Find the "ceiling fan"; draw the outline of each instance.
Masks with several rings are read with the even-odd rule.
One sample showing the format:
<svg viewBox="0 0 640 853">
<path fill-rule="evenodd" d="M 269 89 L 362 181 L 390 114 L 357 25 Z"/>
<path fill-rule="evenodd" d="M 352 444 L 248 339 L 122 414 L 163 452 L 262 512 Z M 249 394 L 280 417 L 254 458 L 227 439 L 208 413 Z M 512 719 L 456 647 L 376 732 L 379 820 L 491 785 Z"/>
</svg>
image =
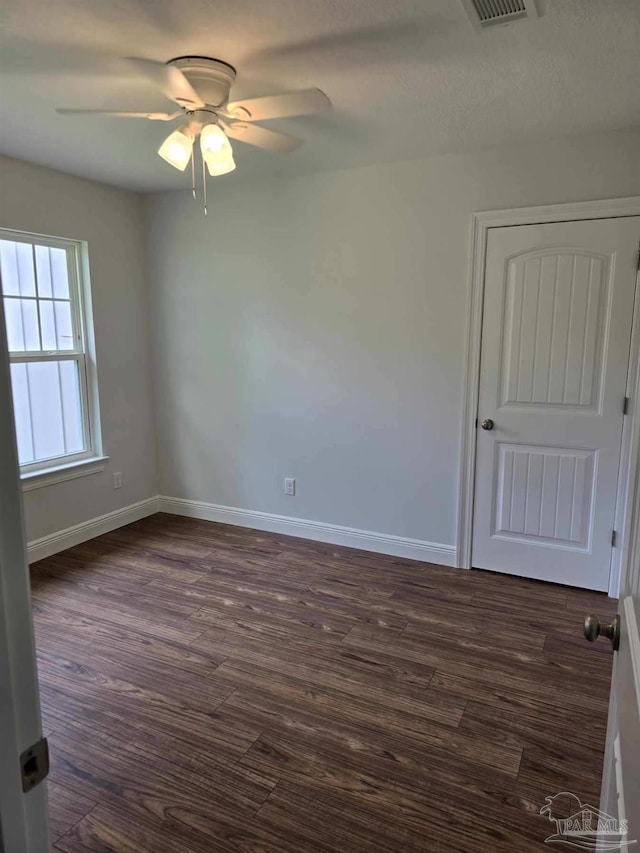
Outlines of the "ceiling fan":
<svg viewBox="0 0 640 853">
<path fill-rule="evenodd" d="M 302 140 L 287 134 L 262 127 L 253 122 L 327 112 L 332 108 L 329 98 L 318 88 L 229 102 L 230 89 L 236 78 L 236 69 L 220 60 L 205 57 L 187 56 L 170 60 L 167 64 L 144 59 L 128 59 L 130 63 L 151 80 L 166 96 L 180 107 L 172 113 L 122 111 L 94 109 L 57 109 L 58 113 L 70 115 L 88 114 L 167 121 L 181 118 L 186 120 L 166 138 L 157 152 L 169 164 L 183 172 L 191 161 L 193 194 L 195 198 L 194 141 L 199 136 L 206 207 L 205 163 L 210 175 L 217 176 L 233 171 L 235 167 L 230 139 L 241 141 L 276 153 L 289 153 L 302 144 Z"/>
</svg>

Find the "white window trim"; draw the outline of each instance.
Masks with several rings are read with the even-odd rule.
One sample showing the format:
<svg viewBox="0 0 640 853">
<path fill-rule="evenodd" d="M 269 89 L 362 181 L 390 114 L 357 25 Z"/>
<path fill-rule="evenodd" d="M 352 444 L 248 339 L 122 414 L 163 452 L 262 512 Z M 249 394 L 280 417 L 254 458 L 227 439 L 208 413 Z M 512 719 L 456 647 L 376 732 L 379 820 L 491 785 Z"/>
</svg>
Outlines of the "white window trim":
<svg viewBox="0 0 640 853">
<path fill-rule="evenodd" d="M 63 249 L 68 256 L 69 286 L 75 297 L 71 300 L 74 334 L 80 338 L 80 351 L 26 352 L 9 352 L 10 363 L 37 361 L 51 361 L 72 360 L 77 362 L 79 371 L 82 415 L 86 447 L 83 451 L 19 466 L 23 492 L 103 471 L 109 458 L 103 452 L 101 436 L 95 355 L 88 258 L 88 251 L 86 242 L 0 228 L 0 238 L 32 245 L 36 244 Z"/>
<path fill-rule="evenodd" d="M 109 456 L 93 456 L 79 461 L 69 462 L 45 469 L 21 473 L 21 483 L 22 491 L 26 492 L 74 479 L 101 472 L 105 469 L 106 465 L 109 460 Z"/>
</svg>

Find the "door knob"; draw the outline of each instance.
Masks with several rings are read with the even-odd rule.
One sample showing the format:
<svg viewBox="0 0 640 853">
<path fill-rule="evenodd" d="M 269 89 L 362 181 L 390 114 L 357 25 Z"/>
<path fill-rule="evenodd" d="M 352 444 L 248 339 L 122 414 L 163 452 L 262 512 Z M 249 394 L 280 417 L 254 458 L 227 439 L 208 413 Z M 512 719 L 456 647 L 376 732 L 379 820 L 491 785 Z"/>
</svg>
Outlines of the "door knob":
<svg viewBox="0 0 640 853">
<path fill-rule="evenodd" d="M 492 430 L 494 427 L 494 422 L 492 419 L 488 418 L 481 421 L 481 428 L 484 430 Z"/>
<path fill-rule="evenodd" d="M 617 651 L 619 647 L 620 633 L 620 618 L 617 614 L 611 623 L 602 626 L 597 616 L 590 614 L 585 618 L 584 625 L 584 636 L 588 641 L 593 642 L 600 636 L 604 636 L 610 640 L 613 650 Z"/>
</svg>

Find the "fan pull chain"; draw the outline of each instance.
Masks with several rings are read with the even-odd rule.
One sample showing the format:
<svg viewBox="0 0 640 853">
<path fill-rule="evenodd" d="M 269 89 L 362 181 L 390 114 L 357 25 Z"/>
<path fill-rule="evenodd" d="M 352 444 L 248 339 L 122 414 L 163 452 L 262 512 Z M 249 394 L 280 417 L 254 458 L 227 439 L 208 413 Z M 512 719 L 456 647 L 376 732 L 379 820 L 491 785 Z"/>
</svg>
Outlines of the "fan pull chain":
<svg viewBox="0 0 640 853">
<path fill-rule="evenodd" d="M 191 169 L 192 189 L 192 193 L 193 199 L 196 199 L 195 173 L 195 151 L 193 149 L 191 159 Z"/>
<path fill-rule="evenodd" d="M 202 167 L 203 187 L 204 209 L 204 213 L 206 217 L 208 215 L 207 204 L 207 196 L 206 175 L 205 160 L 202 156 Z"/>
</svg>

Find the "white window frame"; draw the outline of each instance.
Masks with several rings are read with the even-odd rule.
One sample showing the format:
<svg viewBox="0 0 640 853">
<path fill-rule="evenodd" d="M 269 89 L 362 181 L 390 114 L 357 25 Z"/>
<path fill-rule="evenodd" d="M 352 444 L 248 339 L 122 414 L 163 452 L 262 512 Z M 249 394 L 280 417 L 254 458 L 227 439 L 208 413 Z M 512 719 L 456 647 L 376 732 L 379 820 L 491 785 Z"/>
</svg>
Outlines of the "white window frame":
<svg viewBox="0 0 640 853">
<path fill-rule="evenodd" d="M 49 458 L 20 466 L 23 491 L 103 470 L 108 457 L 103 456 L 99 419 L 97 380 L 93 347 L 93 331 L 91 314 L 86 244 L 78 241 L 0 228 L 0 239 L 31 245 L 34 255 L 34 273 L 37 281 L 37 268 L 35 262 L 35 245 L 62 249 L 66 252 L 74 346 L 74 350 L 21 351 L 8 353 L 10 364 L 17 363 L 72 361 L 77 363 L 85 450 Z M 41 301 L 36 286 L 36 297 L 17 297 Z M 3 295 L 0 282 L 0 299 L 5 300 L 14 297 Z M 40 314 L 38 310 L 37 315 L 40 332 Z"/>
</svg>

